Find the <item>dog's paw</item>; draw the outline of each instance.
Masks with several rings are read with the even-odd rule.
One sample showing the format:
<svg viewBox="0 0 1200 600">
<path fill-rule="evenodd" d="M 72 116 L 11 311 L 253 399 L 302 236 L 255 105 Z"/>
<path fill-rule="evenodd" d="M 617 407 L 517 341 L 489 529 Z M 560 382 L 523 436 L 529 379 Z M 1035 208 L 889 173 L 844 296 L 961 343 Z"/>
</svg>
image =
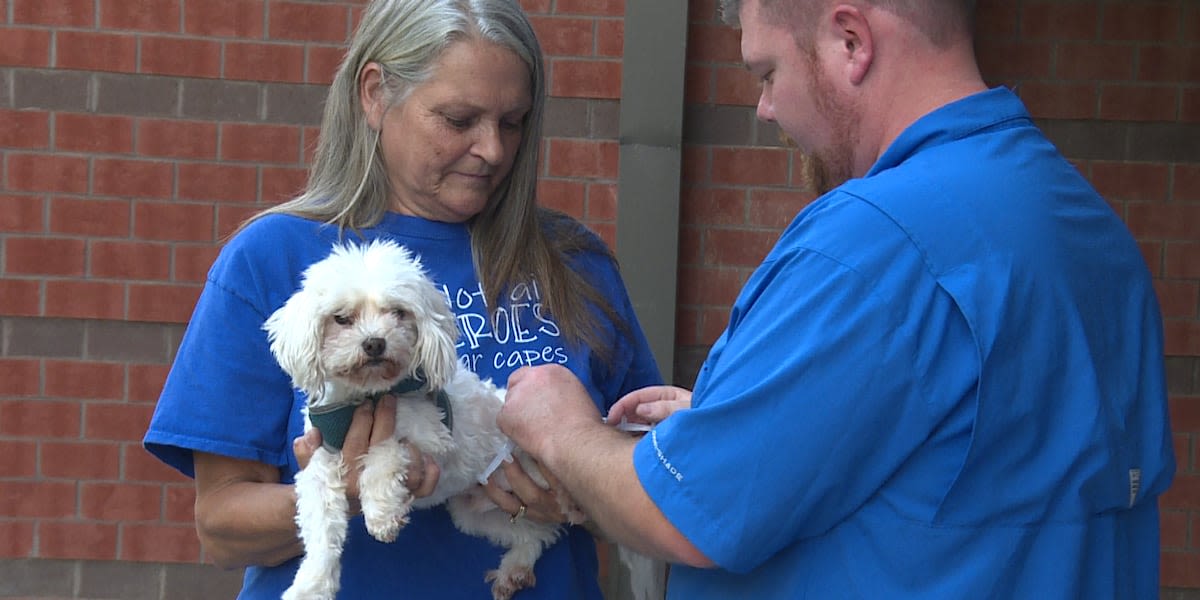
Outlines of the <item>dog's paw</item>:
<svg viewBox="0 0 1200 600">
<path fill-rule="evenodd" d="M 510 600 L 517 591 L 535 586 L 536 578 L 532 568 L 522 567 L 507 570 L 501 569 L 488 571 L 484 580 L 492 583 L 493 600 Z"/>
<path fill-rule="evenodd" d="M 388 514 L 364 515 L 367 530 L 373 538 L 381 542 L 388 543 L 395 541 L 401 529 L 408 524 L 409 520 L 408 513 L 406 510 L 403 514 Z"/>
<path fill-rule="evenodd" d="M 281 595 L 281 600 L 335 600 L 336 595 L 336 591 L 327 587 L 320 589 L 311 589 L 304 586 L 294 584 Z"/>
</svg>

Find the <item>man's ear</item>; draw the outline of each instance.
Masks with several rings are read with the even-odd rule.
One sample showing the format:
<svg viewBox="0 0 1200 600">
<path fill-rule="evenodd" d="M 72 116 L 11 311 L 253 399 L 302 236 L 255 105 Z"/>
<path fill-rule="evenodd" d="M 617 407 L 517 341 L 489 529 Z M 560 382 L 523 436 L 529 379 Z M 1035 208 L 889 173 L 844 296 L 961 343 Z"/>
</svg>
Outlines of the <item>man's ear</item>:
<svg viewBox="0 0 1200 600">
<path fill-rule="evenodd" d="M 363 112 L 369 125 L 372 130 L 379 131 L 387 106 L 386 90 L 383 79 L 384 75 L 381 66 L 375 62 L 368 62 L 360 71 L 358 77 L 359 94 Z"/>
<path fill-rule="evenodd" d="M 834 35 L 839 38 L 841 63 L 845 66 L 845 74 L 852 85 L 860 85 L 869 71 L 874 59 L 874 42 L 872 30 L 867 19 L 857 7 L 850 5 L 839 5 L 834 8 L 831 16 Z"/>
</svg>

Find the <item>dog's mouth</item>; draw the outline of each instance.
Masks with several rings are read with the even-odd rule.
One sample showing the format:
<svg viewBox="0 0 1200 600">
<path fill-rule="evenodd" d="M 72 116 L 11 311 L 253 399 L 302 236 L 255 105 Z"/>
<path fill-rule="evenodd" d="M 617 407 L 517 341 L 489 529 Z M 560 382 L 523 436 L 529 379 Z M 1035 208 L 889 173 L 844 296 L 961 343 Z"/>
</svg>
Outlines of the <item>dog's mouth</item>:
<svg viewBox="0 0 1200 600">
<path fill-rule="evenodd" d="M 404 373 L 404 369 L 397 361 L 383 357 L 372 357 L 363 360 L 338 374 L 340 378 L 350 381 L 363 388 L 387 388 Z"/>
</svg>

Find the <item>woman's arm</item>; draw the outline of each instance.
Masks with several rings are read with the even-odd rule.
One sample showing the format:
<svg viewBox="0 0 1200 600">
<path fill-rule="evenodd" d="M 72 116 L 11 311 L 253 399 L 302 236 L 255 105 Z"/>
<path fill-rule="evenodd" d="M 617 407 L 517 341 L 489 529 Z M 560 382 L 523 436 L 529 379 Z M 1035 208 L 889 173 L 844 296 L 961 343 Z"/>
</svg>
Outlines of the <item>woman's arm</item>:
<svg viewBox="0 0 1200 600">
<path fill-rule="evenodd" d="M 250 565 L 275 566 L 303 553 L 295 520 L 295 496 L 293 486 L 279 483 L 279 471 L 274 466 L 211 454 L 196 452 L 194 458 L 196 491 L 195 516 L 197 532 L 204 549 L 215 564 L 225 568 L 236 568 Z"/>
</svg>

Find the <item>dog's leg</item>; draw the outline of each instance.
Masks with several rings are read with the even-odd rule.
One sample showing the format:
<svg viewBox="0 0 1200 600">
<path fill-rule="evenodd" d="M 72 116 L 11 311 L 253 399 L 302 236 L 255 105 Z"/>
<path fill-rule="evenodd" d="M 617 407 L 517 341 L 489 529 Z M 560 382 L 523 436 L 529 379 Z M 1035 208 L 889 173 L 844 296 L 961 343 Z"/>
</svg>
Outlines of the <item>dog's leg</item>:
<svg viewBox="0 0 1200 600">
<path fill-rule="evenodd" d="M 501 511 L 477 488 L 451 498 L 446 506 L 457 528 L 467 534 L 485 537 L 494 543 L 508 549 L 502 557 L 499 567 L 486 573 L 485 580 L 492 582 L 493 600 L 508 600 L 519 590 L 535 585 L 534 565 L 544 550 L 559 537 L 561 530 L 558 525 L 539 523 L 524 518 L 512 523 L 510 516 Z"/>
<path fill-rule="evenodd" d="M 382 542 L 391 542 L 395 540 L 401 528 L 408 523 L 413 498 L 406 484 L 406 475 L 410 460 L 409 449 L 394 438 L 371 446 L 363 461 L 363 467 L 359 478 L 360 498 L 365 521 L 368 532 L 376 539 Z"/>
<path fill-rule="evenodd" d="M 340 585 L 340 562 L 347 531 L 349 510 L 345 482 L 345 467 L 341 455 L 322 448 L 316 451 L 307 467 L 296 475 L 297 514 L 296 519 L 305 551 L 292 585 L 282 596 L 282 600 L 334 600 Z"/>
</svg>

